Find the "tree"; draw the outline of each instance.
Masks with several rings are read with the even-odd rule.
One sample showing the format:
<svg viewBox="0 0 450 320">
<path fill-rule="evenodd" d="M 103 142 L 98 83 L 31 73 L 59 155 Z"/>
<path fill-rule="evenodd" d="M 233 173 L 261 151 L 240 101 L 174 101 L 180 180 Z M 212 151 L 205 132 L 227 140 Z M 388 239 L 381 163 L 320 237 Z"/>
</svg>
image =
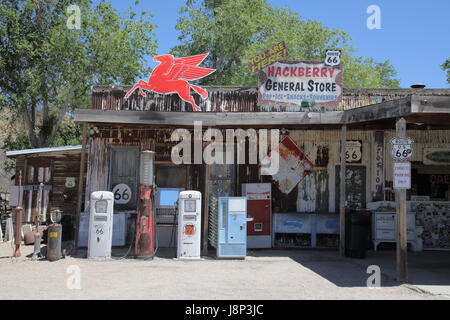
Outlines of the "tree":
<svg viewBox="0 0 450 320">
<path fill-rule="evenodd" d="M 149 13 L 144 10 L 138 18 L 131 7 L 123 17 L 108 3 L 103 0 L 96 6 L 89 0 L 61 0 L 57 1 L 37 0 L 3 0 L 0 5 L 0 107 L 12 109 L 18 118 L 22 118 L 28 130 L 28 136 L 32 147 L 44 147 L 52 145 L 64 120 L 74 108 L 90 107 L 90 87 L 95 84 L 122 83 L 133 83 L 138 77 L 148 73 L 149 69 L 144 58 L 149 54 L 156 54 L 157 45 L 154 36 L 154 26 L 148 17 Z M 81 24 L 79 29 L 68 23 L 77 13 L 79 8 Z"/>
<path fill-rule="evenodd" d="M 210 51 L 210 55 L 204 63 L 206 67 L 218 69 L 215 73 L 201 80 L 203 84 L 242 85 L 254 86 L 258 83 L 257 75 L 251 75 L 246 65 L 249 58 L 284 39 L 289 52 L 288 60 L 324 60 L 326 49 L 341 49 L 344 63 L 344 83 L 346 87 L 399 87 L 399 80 L 395 79 L 396 73 L 389 61 L 377 62 L 370 58 L 359 57 L 355 55 L 351 37 L 345 31 L 333 29 L 324 26 L 316 20 L 303 20 L 299 14 L 286 7 L 275 9 L 264 0 L 188 0 L 185 7 L 180 10 L 180 15 L 175 28 L 180 31 L 179 40 L 180 44 L 172 48 L 171 53 L 177 56 L 186 56 Z"/>
<path fill-rule="evenodd" d="M 448 58 L 441 66 L 442 70 L 447 71 L 447 83 L 450 84 L 450 58 Z"/>
</svg>

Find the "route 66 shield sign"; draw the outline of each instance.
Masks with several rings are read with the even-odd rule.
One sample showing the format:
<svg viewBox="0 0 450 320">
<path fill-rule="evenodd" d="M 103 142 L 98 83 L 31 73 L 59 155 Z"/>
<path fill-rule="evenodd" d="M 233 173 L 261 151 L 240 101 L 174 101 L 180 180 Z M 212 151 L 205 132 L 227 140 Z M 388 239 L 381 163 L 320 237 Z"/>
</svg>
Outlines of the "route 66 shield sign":
<svg viewBox="0 0 450 320">
<path fill-rule="evenodd" d="M 326 53 L 325 61 L 325 65 L 330 66 L 338 66 L 340 63 L 341 51 L 339 50 L 327 50 Z"/>
<path fill-rule="evenodd" d="M 394 159 L 402 161 L 410 158 L 413 154 L 413 150 L 412 145 L 414 141 L 410 138 L 400 138 L 394 137 L 396 138 L 391 139 L 392 148 L 391 151 L 391 155 Z"/>
</svg>

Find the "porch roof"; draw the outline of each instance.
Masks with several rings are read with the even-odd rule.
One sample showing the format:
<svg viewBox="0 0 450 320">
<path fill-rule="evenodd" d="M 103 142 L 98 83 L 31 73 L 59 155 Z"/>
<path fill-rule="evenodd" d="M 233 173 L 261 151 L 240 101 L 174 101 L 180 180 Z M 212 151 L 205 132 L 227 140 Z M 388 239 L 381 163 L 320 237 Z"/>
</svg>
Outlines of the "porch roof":
<svg viewBox="0 0 450 320">
<path fill-rule="evenodd" d="M 430 96 L 413 95 L 402 98 L 383 102 L 362 107 L 339 111 L 276 112 L 182 112 L 111 110 L 85 109 L 77 109 L 74 113 L 75 121 L 102 124 L 168 126 L 193 127 L 195 121 L 201 121 L 203 126 L 220 127 L 241 127 L 252 126 L 256 127 L 305 126 L 339 126 L 345 124 L 352 126 L 377 125 L 387 125 L 391 127 L 392 121 L 399 117 L 404 117 L 408 123 L 413 123 L 418 125 L 445 126 L 450 126 L 450 96 L 436 95 Z"/>
</svg>

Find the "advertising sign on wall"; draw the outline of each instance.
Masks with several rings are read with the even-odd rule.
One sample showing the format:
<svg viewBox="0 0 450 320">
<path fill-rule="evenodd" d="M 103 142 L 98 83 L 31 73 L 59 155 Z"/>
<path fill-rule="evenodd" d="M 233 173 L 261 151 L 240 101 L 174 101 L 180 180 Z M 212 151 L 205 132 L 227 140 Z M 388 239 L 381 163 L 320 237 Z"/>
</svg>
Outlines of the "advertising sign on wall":
<svg viewBox="0 0 450 320">
<path fill-rule="evenodd" d="M 427 165 L 450 165 L 450 149 L 448 148 L 424 148 L 423 155 L 423 163 Z"/>
<path fill-rule="evenodd" d="M 332 108 L 338 107 L 342 100 L 343 86 L 343 63 L 341 62 L 339 66 L 326 66 L 324 62 L 284 61 L 282 62 L 277 62 L 260 71 L 258 94 L 258 104 L 261 106 L 300 106 L 303 100 L 307 99 L 314 100 L 316 106 L 320 106 Z"/>
<path fill-rule="evenodd" d="M 347 140 L 346 143 L 345 153 L 346 163 L 361 163 L 362 155 L 362 141 L 358 140 Z"/>
<path fill-rule="evenodd" d="M 374 192 L 373 197 L 373 201 L 381 201 L 385 198 L 383 196 L 384 174 L 383 162 L 384 140 L 384 131 L 374 131 L 374 140 L 372 158 L 373 177 L 372 184 L 373 186 L 372 191 Z"/>
<path fill-rule="evenodd" d="M 280 143 L 278 148 L 271 151 L 271 157 L 269 158 L 276 156 L 275 153 L 279 153 L 279 171 L 274 175 L 272 175 L 272 179 L 277 183 L 281 192 L 288 195 L 296 186 L 314 166 L 312 162 L 307 158 L 301 150 L 290 137 L 285 137 Z M 264 168 L 261 168 L 261 173 L 264 174 Z"/>
</svg>

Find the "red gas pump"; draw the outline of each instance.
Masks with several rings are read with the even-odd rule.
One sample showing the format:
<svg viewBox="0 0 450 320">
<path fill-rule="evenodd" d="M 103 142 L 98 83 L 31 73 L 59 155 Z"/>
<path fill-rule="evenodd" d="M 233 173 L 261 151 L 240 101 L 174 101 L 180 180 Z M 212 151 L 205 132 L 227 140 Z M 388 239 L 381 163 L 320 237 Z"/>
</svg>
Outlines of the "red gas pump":
<svg viewBox="0 0 450 320">
<path fill-rule="evenodd" d="M 135 255 L 139 258 L 153 258 L 156 253 L 154 244 L 155 234 L 155 213 L 153 209 L 153 172 L 154 152 L 152 151 L 146 150 L 141 152 L 140 169 L 140 181 L 139 196 L 137 210 L 136 232 Z"/>
</svg>

